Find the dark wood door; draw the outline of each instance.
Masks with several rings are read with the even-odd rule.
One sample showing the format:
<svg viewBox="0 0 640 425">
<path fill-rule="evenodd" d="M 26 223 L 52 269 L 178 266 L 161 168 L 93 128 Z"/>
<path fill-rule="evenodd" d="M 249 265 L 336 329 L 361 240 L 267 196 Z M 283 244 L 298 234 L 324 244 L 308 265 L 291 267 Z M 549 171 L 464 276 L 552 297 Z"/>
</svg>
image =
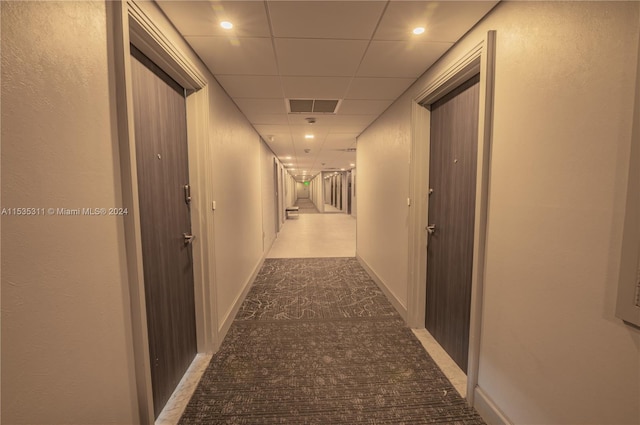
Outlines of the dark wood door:
<svg viewBox="0 0 640 425">
<path fill-rule="evenodd" d="M 184 89 L 141 53 L 132 47 L 131 53 L 138 183 L 140 210 L 143 262 L 154 408 L 157 417 L 197 353 L 196 343 L 192 251 L 191 244 L 186 242 L 184 234 L 191 234 L 190 213 L 184 186 L 189 184 L 186 127 L 186 109 Z"/>
<path fill-rule="evenodd" d="M 467 372 L 474 228 L 479 88 L 479 75 L 462 85 L 444 98 L 431 106 L 431 126 L 428 224 L 435 229 L 429 231 L 427 254 L 427 280 L 426 327 L 463 371 Z"/>
</svg>

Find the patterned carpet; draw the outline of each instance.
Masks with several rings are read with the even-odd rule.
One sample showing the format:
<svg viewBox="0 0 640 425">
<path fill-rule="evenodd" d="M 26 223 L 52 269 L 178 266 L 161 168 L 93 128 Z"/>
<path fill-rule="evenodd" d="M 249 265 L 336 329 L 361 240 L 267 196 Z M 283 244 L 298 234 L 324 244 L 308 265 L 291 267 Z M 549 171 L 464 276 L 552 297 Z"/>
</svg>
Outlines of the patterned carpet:
<svg viewBox="0 0 640 425">
<path fill-rule="evenodd" d="M 300 198 L 297 200 L 295 205 L 299 207 L 299 213 L 302 214 L 318 214 L 319 212 L 311 200 L 307 198 Z"/>
<path fill-rule="evenodd" d="M 180 420 L 180 424 L 478 424 L 484 423 L 457 393 L 358 262 L 352 258 L 324 258 L 320 259 L 267 259 L 219 351 L 213 358 Z"/>
</svg>

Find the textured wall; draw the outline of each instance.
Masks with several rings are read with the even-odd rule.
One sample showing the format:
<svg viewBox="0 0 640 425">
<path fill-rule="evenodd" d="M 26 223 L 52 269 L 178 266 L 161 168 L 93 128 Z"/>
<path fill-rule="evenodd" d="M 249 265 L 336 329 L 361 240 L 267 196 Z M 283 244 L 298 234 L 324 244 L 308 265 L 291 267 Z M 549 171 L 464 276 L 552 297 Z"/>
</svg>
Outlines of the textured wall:
<svg viewBox="0 0 640 425">
<path fill-rule="evenodd" d="M 260 162 L 262 179 L 262 199 L 261 205 L 263 221 L 263 231 L 264 249 L 268 251 L 276 237 L 276 215 L 275 194 L 276 190 L 274 172 L 274 165 L 275 155 L 264 142 L 261 142 L 261 160 Z"/>
<path fill-rule="evenodd" d="M 2 422 L 6 424 L 131 424 L 137 422 L 127 317 L 126 282 L 122 219 L 117 217 L 59 216 L 54 214 L 34 217 L 2 216 Z M 118 156 L 110 98 L 105 4 L 98 2 L 2 2 L 2 207 L 70 208 L 120 207 Z"/>
<path fill-rule="evenodd" d="M 640 422 L 640 333 L 614 318 L 631 135 L 640 18 L 638 2 L 504 2 L 460 42 L 358 139 L 358 252 L 402 300 L 406 299 L 406 229 L 407 213 L 404 188 L 408 188 L 407 162 L 410 133 L 410 101 L 436 76 L 479 41 L 490 30 L 497 30 L 495 101 L 485 287 L 480 359 L 479 386 L 514 423 L 630 424 Z"/>
<path fill-rule="evenodd" d="M 213 173 L 212 190 L 217 206 L 214 216 L 216 256 L 215 261 L 218 293 L 219 320 L 226 320 L 232 308 L 262 257 L 263 253 L 262 235 L 263 229 L 262 206 L 262 179 L 260 157 L 260 138 L 232 101 L 213 79 L 210 88 L 210 112 L 211 128 L 210 132 L 211 162 Z M 273 171 L 267 174 L 273 178 Z"/>
<path fill-rule="evenodd" d="M 358 139 L 357 161 L 358 171 L 356 194 L 358 198 L 357 235 L 357 253 L 381 279 L 390 291 L 405 308 L 407 304 L 408 211 L 407 202 L 408 195 L 410 138 L 411 133 L 410 124 L 411 105 L 405 96 L 401 101 L 397 102 L 364 132 Z"/>
</svg>

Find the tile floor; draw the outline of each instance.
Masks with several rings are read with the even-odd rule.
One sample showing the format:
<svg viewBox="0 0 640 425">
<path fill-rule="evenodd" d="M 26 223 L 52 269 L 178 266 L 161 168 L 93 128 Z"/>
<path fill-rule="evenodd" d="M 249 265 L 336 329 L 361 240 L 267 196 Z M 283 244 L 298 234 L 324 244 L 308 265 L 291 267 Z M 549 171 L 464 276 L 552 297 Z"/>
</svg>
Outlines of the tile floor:
<svg viewBox="0 0 640 425">
<path fill-rule="evenodd" d="M 340 213 L 343 212 L 339 209 L 330 204 L 324 204 L 324 212 L 327 213 Z"/>
<path fill-rule="evenodd" d="M 355 257 L 356 247 L 356 218 L 345 214 L 299 214 L 299 216 L 285 221 L 277 238 L 273 244 L 266 258 L 307 258 L 330 257 Z"/>
<path fill-rule="evenodd" d="M 277 238 L 268 253 L 267 258 L 308 258 L 331 257 L 355 257 L 356 249 L 356 219 L 348 214 L 301 214 L 296 218 L 286 220 Z M 177 424 L 207 365 L 211 359 L 211 355 L 199 354 L 195 359 L 161 414 L 156 421 L 156 425 L 168 425 Z M 425 329 L 417 329 L 412 331 L 442 371 L 462 397 L 466 397 L 466 375 L 462 371 Z"/>
</svg>

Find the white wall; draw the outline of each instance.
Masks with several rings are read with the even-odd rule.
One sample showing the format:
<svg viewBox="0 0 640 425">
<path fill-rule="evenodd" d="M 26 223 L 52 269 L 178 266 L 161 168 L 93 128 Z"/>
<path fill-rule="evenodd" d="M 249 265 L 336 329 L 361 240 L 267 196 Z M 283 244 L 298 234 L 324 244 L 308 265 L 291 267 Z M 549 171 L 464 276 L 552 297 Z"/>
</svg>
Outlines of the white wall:
<svg viewBox="0 0 640 425">
<path fill-rule="evenodd" d="M 324 180 L 322 177 L 322 173 L 318 173 L 313 179 L 310 186 L 311 188 L 311 199 L 314 205 L 319 212 L 324 212 L 323 193 L 323 185 Z"/>
<path fill-rule="evenodd" d="M 310 193 L 309 186 L 306 185 L 301 182 L 296 182 L 297 199 L 302 198 L 308 199 L 310 195 Z"/>
<path fill-rule="evenodd" d="M 411 110 L 410 98 L 404 96 L 389 109 L 358 138 L 357 161 L 358 168 L 357 187 L 358 204 L 357 237 L 357 254 L 384 283 L 389 291 L 406 310 L 407 304 L 407 277 L 408 245 L 408 209 L 406 200 L 408 196 L 410 139 L 411 133 L 410 124 Z"/>
<path fill-rule="evenodd" d="M 634 2 L 508 2 L 500 4 L 358 139 L 358 252 L 402 303 L 406 300 L 408 162 L 410 143 L 410 102 L 432 79 L 484 37 L 487 30 L 497 30 L 495 99 L 484 303 L 480 358 L 479 387 L 514 424 L 640 423 L 640 333 L 614 317 L 632 123 L 637 76 L 640 3 Z"/>
<path fill-rule="evenodd" d="M 260 150 L 261 156 L 260 162 L 262 179 L 262 220 L 263 218 L 262 232 L 264 247 L 264 252 L 268 251 L 276 237 L 276 212 L 275 197 L 276 189 L 274 173 L 274 166 L 275 156 L 268 146 L 262 141 Z"/>
<path fill-rule="evenodd" d="M 296 188 L 296 184 L 295 180 L 289 173 L 285 173 L 285 185 L 286 207 L 293 206 L 296 202 L 297 197 Z"/>
<path fill-rule="evenodd" d="M 212 77 L 209 80 L 210 112 L 210 130 L 209 139 L 211 156 L 210 161 L 212 169 L 211 196 L 216 202 L 216 210 L 213 216 L 215 236 L 215 261 L 219 326 L 222 330 L 232 318 L 232 310 L 240 302 L 243 291 L 249 283 L 264 254 L 262 237 L 263 228 L 262 187 L 263 179 L 273 181 L 273 165 L 262 173 L 261 160 L 261 139 L 233 102 Z M 264 207 L 264 211 L 275 210 L 272 204 Z M 264 248 L 269 248 L 266 242 Z"/>
<path fill-rule="evenodd" d="M 84 424 L 133 424 L 138 422 L 131 333 L 123 222 L 115 217 L 45 217 L 23 218 L 2 216 L 2 419 L 3 423 Z M 109 78 L 116 81 L 107 46 L 113 46 L 104 2 L 2 2 L 2 207 L 65 207 L 69 208 L 122 206 L 119 157 L 116 125 L 117 105 Z M 273 159 L 250 124 L 154 4 L 145 1 L 139 4 L 169 40 L 198 68 L 208 81 L 210 129 L 205 163 L 209 165 L 206 198 L 216 202 L 216 211 L 202 211 L 209 224 L 210 235 L 200 235 L 210 243 L 209 265 L 216 278 L 208 283 L 217 312 L 213 325 L 224 333 L 274 235 Z M 263 228 L 272 230 L 263 242 Z"/>
<path fill-rule="evenodd" d="M 355 168 L 351 170 L 352 178 L 352 182 L 351 193 L 352 197 L 351 214 L 353 217 L 357 217 L 357 189 L 356 185 L 357 185 L 356 179 L 357 173 L 357 168 L 356 170 Z"/>
<path fill-rule="evenodd" d="M 123 219 L 115 216 L 47 216 L 21 217 L 2 215 L 2 422 L 6 424 L 132 424 L 138 421 L 129 324 Z M 109 75 L 109 54 L 105 4 L 98 2 L 2 2 L 2 163 L 2 207 L 73 208 L 121 207 L 118 146 Z"/>
</svg>

